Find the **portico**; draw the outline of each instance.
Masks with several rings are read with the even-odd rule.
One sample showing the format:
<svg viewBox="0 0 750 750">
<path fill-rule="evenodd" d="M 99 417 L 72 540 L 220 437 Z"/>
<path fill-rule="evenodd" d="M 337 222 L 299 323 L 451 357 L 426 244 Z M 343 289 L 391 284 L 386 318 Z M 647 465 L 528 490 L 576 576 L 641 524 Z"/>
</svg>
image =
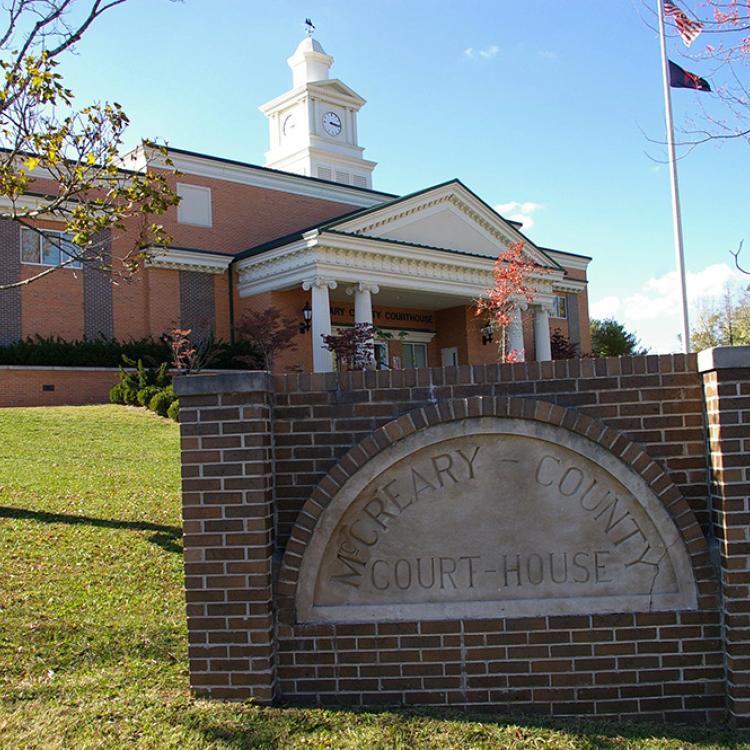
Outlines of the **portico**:
<svg viewBox="0 0 750 750">
<path fill-rule="evenodd" d="M 457 180 L 313 227 L 294 236 L 248 250 L 237 258 L 240 298 L 249 298 L 267 292 L 282 292 L 297 288 L 309 293 L 312 310 L 312 364 L 315 372 L 329 371 L 333 366 L 331 354 L 323 348 L 323 337 L 332 331 L 331 309 L 336 299 L 353 306 L 353 323 L 369 323 L 399 331 L 400 339 L 407 341 L 412 329 L 407 318 L 402 325 L 374 317 L 373 306 L 430 311 L 438 316 L 439 311 L 467 309 L 493 284 L 492 271 L 497 255 L 513 242 L 524 242 L 524 255 L 540 269 L 533 279 L 535 290 L 532 302 L 519 304 L 508 332 L 509 346 L 520 359 L 531 358 L 543 361 L 551 359 L 550 320 L 556 296 L 583 291 L 585 283 L 570 277 L 551 251 L 543 251 L 522 235 L 514 223 L 506 221 Z M 436 323 L 431 332 L 444 342 L 449 339 Z M 486 352 L 489 360 L 496 356 L 491 349 Z"/>
</svg>

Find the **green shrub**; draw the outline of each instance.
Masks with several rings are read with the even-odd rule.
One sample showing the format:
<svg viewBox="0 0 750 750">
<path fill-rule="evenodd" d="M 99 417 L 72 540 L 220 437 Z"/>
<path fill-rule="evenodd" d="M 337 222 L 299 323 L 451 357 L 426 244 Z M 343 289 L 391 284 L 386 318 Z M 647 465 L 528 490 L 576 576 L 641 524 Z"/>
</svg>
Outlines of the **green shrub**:
<svg viewBox="0 0 750 750">
<path fill-rule="evenodd" d="M 118 367 L 126 356 L 134 364 L 139 359 L 152 366 L 172 361 L 172 351 L 167 336 L 156 339 L 149 337 L 136 340 L 120 341 L 103 337 L 98 338 L 67 341 L 59 337 L 48 337 L 34 336 L 0 347 L 0 365 L 36 366 L 97 367 Z M 260 369 L 261 361 L 255 348 L 247 342 L 239 341 L 233 344 L 219 340 L 214 342 L 215 352 L 209 367 L 216 369 Z"/>
<path fill-rule="evenodd" d="M 163 389 L 156 385 L 148 385 L 137 391 L 137 403 L 141 406 L 148 407 L 153 397 Z"/>
<path fill-rule="evenodd" d="M 137 396 L 138 390 L 132 382 L 121 382 L 122 390 L 122 397 L 124 405 L 138 406 Z"/>
<path fill-rule="evenodd" d="M 169 408 L 175 399 L 171 386 L 158 391 L 152 398 L 147 407 L 152 411 L 163 417 L 167 417 Z"/>
<path fill-rule="evenodd" d="M 171 360 L 171 351 L 168 343 L 161 339 L 146 338 L 124 342 L 106 338 L 88 339 L 69 341 L 56 337 L 48 337 L 34 336 L 0 347 L 0 364 L 6 365 L 92 367 L 116 367 L 121 364 L 123 355 L 133 359 L 141 357 L 147 362 L 156 364 Z"/>
<path fill-rule="evenodd" d="M 167 411 L 167 416 L 175 422 L 179 422 L 179 399 L 175 399 L 170 405 Z"/>
<path fill-rule="evenodd" d="M 109 392 L 109 398 L 111 403 L 125 405 L 123 382 L 119 382 L 112 387 Z"/>
</svg>

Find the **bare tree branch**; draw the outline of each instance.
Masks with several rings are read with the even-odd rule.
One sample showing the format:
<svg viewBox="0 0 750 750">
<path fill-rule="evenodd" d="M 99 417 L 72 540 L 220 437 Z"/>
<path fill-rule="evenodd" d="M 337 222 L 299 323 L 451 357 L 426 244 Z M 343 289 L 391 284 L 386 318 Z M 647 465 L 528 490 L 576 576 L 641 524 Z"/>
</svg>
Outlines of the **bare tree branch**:
<svg viewBox="0 0 750 750">
<path fill-rule="evenodd" d="M 730 254 L 732 254 L 735 260 L 735 264 L 738 270 L 743 273 L 750 275 L 750 269 L 746 269 L 741 266 L 739 261 L 739 257 L 743 247 L 744 240 L 741 240 L 738 247 L 737 251 L 731 251 L 730 249 Z"/>
</svg>

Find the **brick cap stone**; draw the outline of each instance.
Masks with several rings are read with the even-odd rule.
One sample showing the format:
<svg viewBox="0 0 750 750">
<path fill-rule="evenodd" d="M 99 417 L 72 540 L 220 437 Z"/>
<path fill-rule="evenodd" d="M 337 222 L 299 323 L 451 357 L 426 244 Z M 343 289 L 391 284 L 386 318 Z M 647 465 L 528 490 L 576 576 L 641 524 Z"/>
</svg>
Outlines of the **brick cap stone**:
<svg viewBox="0 0 750 750">
<path fill-rule="evenodd" d="M 238 393 L 264 391 L 269 392 L 273 390 L 273 383 L 271 373 L 264 371 L 231 371 L 218 373 L 182 375 L 174 378 L 173 382 L 174 392 L 177 397 L 184 396 L 203 395 L 223 393 Z"/>
<path fill-rule="evenodd" d="M 704 372 L 721 369 L 740 369 L 745 368 L 750 369 L 750 346 L 725 346 L 721 347 L 715 347 L 698 352 L 698 368 L 699 372 Z"/>
</svg>

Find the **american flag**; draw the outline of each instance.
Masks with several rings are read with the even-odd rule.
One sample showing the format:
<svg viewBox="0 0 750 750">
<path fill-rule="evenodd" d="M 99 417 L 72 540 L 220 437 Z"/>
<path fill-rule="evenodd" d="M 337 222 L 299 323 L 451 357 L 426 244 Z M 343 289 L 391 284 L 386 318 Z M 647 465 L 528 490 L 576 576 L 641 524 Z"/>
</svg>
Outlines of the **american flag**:
<svg viewBox="0 0 750 750">
<path fill-rule="evenodd" d="M 664 11 L 666 15 L 674 18 L 676 26 L 685 44 L 688 48 L 699 35 L 703 28 L 703 24 L 696 20 L 691 19 L 674 3 L 669 0 L 664 0 Z"/>
</svg>

